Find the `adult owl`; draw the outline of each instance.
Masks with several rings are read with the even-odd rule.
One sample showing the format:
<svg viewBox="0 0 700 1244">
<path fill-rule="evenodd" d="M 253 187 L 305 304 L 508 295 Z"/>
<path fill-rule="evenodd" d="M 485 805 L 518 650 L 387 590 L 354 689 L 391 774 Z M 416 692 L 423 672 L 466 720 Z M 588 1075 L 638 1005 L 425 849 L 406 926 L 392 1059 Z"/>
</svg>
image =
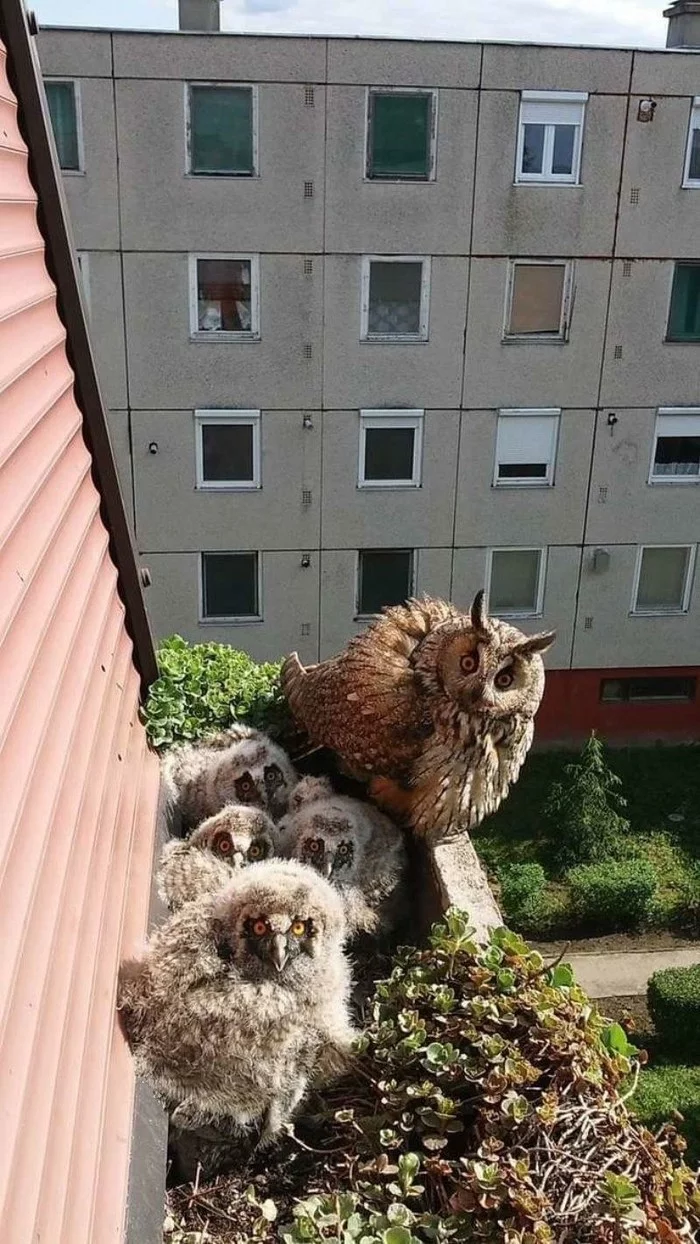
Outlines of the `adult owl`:
<svg viewBox="0 0 700 1244">
<path fill-rule="evenodd" d="M 338 889 L 342 895 L 349 932 L 353 935 L 361 933 L 389 933 L 405 909 L 407 856 L 402 832 L 372 804 L 334 793 L 331 784 L 321 778 L 306 778 L 301 781 L 293 794 L 289 814 L 277 825 L 279 853 L 312 866 Z"/>
<path fill-rule="evenodd" d="M 221 889 L 230 881 L 235 871 L 249 864 L 270 858 L 275 854 L 275 826 L 271 819 L 262 809 L 251 805 L 226 805 L 219 813 L 204 821 L 186 840 L 175 839 L 167 843 L 162 853 L 157 879 L 158 892 L 170 910 L 178 910 L 184 903 Z"/>
<path fill-rule="evenodd" d="M 294 861 L 273 861 L 254 864 L 238 873 L 224 890 L 188 903 L 153 934 L 143 956 L 121 965 L 118 1002 L 122 1028 L 134 1054 L 137 1072 L 148 1079 L 171 1111 L 178 1126 L 219 1126 L 228 1133 L 260 1124 L 263 1143 L 273 1140 L 291 1117 L 311 1081 L 321 1083 L 336 1059 L 348 1050 L 353 1037 L 347 1005 L 352 981 L 343 945 L 346 932 L 341 897 L 316 871 Z"/>
<path fill-rule="evenodd" d="M 163 780 L 170 808 L 171 830 L 174 835 L 180 835 L 194 827 L 229 803 L 249 804 L 262 808 L 277 820 L 286 810 L 290 793 L 297 781 L 297 775 L 287 754 L 264 733 L 243 725 L 235 725 L 228 730 L 204 739 L 200 743 L 180 745 L 167 752 L 162 763 Z"/>
<path fill-rule="evenodd" d="M 533 719 L 543 696 L 544 678 L 542 655 L 554 641 L 554 631 L 528 636 L 506 622 L 489 616 L 481 590 L 467 615 L 444 601 L 424 597 L 386 610 L 383 617 L 351 641 L 341 655 L 304 669 L 296 653 L 285 659 L 281 682 L 293 714 L 315 743 L 333 748 L 353 775 L 371 780 L 370 793 L 392 815 L 403 818 L 418 835 L 436 839 L 475 828 L 485 816 L 495 811 L 516 779 L 534 736 Z"/>
</svg>

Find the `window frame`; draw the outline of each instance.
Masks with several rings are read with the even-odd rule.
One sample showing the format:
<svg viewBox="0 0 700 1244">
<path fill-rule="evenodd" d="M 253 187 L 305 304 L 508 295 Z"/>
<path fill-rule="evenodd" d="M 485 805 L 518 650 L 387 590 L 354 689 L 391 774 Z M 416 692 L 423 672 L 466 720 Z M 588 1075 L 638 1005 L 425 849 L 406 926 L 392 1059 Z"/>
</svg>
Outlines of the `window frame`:
<svg viewBox="0 0 700 1244">
<path fill-rule="evenodd" d="M 84 176 L 86 171 L 82 100 L 81 79 L 58 75 L 43 75 L 43 83 L 62 84 L 72 85 L 73 89 L 76 123 L 76 138 L 78 154 L 78 169 L 63 168 L 60 164 L 58 148 L 53 131 L 47 95 L 46 100 L 47 117 L 59 169 L 62 176 Z"/>
<path fill-rule="evenodd" d="M 653 486 L 681 486 L 686 487 L 700 484 L 700 469 L 697 475 L 655 475 L 654 472 L 657 444 L 659 437 L 659 420 L 665 416 L 680 417 L 695 417 L 700 423 L 700 407 L 674 407 L 670 408 L 658 408 L 656 412 L 652 445 L 651 458 L 647 483 Z"/>
<path fill-rule="evenodd" d="M 358 489 L 406 489 L 413 490 L 422 486 L 422 472 L 424 409 L 372 409 L 362 408 L 359 413 Z M 365 476 L 366 464 L 366 431 L 379 428 L 410 428 L 414 431 L 412 474 L 410 479 L 367 480 Z"/>
<path fill-rule="evenodd" d="M 410 557 L 409 578 L 407 589 L 406 600 L 415 594 L 416 589 L 418 562 L 418 548 L 401 546 L 396 548 L 388 547 L 377 547 L 357 549 L 355 555 L 355 604 L 354 621 L 361 621 L 371 620 L 382 617 L 382 613 L 367 613 L 361 612 L 361 561 L 363 553 L 375 553 L 379 552 L 394 553 L 408 553 Z"/>
<path fill-rule="evenodd" d="M 515 618 L 530 618 L 541 617 L 543 613 L 548 553 L 548 546 L 494 546 L 487 549 L 485 577 L 485 597 L 491 613 L 490 599 L 492 572 L 493 554 L 503 552 L 539 552 L 539 561 L 536 598 L 534 610 L 514 610 L 505 612 L 499 608 L 496 616 L 507 620 Z"/>
<path fill-rule="evenodd" d="M 692 147 L 693 134 L 695 130 L 700 130 L 700 96 L 694 96 L 691 102 L 689 122 L 684 163 L 682 185 L 683 188 L 700 189 L 700 177 L 694 178 L 690 178 L 690 166 Z"/>
<path fill-rule="evenodd" d="M 362 255 L 361 275 L 360 341 L 364 343 L 423 344 L 429 340 L 430 297 L 431 275 L 431 257 L 423 255 Z M 422 263 L 419 314 L 419 334 L 369 334 L 369 327 L 371 265 L 376 262 L 387 263 Z"/>
<path fill-rule="evenodd" d="M 563 91 L 521 90 L 520 97 L 516 146 L 515 172 L 514 185 L 531 184 L 569 186 L 580 186 L 583 144 L 587 105 L 589 97 L 589 92 Z M 574 148 L 571 174 L 556 174 L 551 171 L 554 141 L 552 132 L 558 124 L 571 126 L 571 121 L 551 122 L 524 122 L 523 117 L 523 104 L 564 105 L 578 104 L 580 108 L 580 120 L 575 126 Z M 524 173 L 522 169 L 525 124 L 541 124 L 545 126 L 542 173 Z M 549 172 L 545 167 L 548 163 Z"/>
<path fill-rule="evenodd" d="M 365 93 L 365 140 L 363 181 L 373 184 L 409 184 L 417 185 L 434 183 L 437 177 L 438 88 L 422 87 L 380 86 L 367 86 Z M 428 96 L 431 100 L 431 108 L 428 167 L 428 176 L 397 175 L 391 176 L 372 176 L 370 171 L 371 163 L 371 95 L 392 95 L 390 94 Z"/>
<path fill-rule="evenodd" d="M 189 79 L 184 82 L 185 163 L 185 176 L 198 179 L 207 178 L 217 181 L 228 178 L 249 180 L 260 177 L 259 160 L 259 88 L 257 83 L 244 82 Z M 191 109 L 191 90 L 192 86 L 207 88 L 225 88 L 250 90 L 252 94 L 251 105 L 252 133 L 252 161 L 253 167 L 251 172 L 195 172 L 192 168 L 192 132 Z"/>
<path fill-rule="evenodd" d="M 606 705 L 621 705 L 675 703 L 695 703 L 697 696 L 697 678 L 693 675 L 658 675 L 643 674 L 639 675 L 621 675 L 617 677 L 601 678 L 599 690 L 599 702 Z M 681 683 L 693 684 L 691 695 L 658 695 L 634 696 L 630 694 L 632 683 L 643 681 L 674 681 Z M 604 695 L 604 688 L 607 683 L 620 683 L 625 684 L 626 695 L 619 697 L 609 697 Z"/>
<path fill-rule="evenodd" d="M 574 259 L 531 258 L 520 257 L 509 259 L 505 295 L 505 301 L 502 342 L 533 342 L 560 345 L 569 341 L 574 299 L 574 283 L 575 263 Z M 515 333 L 509 331 L 509 324 L 512 312 L 512 305 L 515 286 L 515 273 L 518 266 L 543 266 L 564 267 L 564 274 L 559 333 Z"/>
<path fill-rule="evenodd" d="M 668 297 L 668 304 L 665 333 L 663 339 L 664 344 L 696 346 L 700 344 L 700 329 L 696 337 L 676 336 L 670 336 L 671 320 L 671 315 L 673 307 L 673 296 L 677 272 L 679 267 L 692 267 L 700 269 L 700 260 L 686 259 L 671 259 L 671 273 Z"/>
<path fill-rule="evenodd" d="M 261 340 L 260 315 L 260 255 L 248 252 L 230 253 L 197 252 L 188 254 L 188 272 L 190 331 L 190 341 L 210 341 L 229 342 L 256 341 Z M 197 264 L 201 260 L 216 260 L 249 261 L 251 278 L 251 331 L 208 331 L 199 329 Z"/>
<path fill-rule="evenodd" d="M 561 420 L 561 408 L 502 408 L 497 411 L 495 453 L 494 458 L 493 487 L 500 489 L 523 488 L 552 488 L 555 484 L 555 474 L 558 451 Z M 512 477 L 508 479 L 500 479 L 499 474 L 499 434 L 502 420 L 525 418 L 546 418 L 552 421 L 551 453 L 545 476 L 540 478 L 532 477 Z"/>
<path fill-rule="evenodd" d="M 237 625 L 254 624 L 264 621 L 262 563 L 262 551 L 257 549 L 232 550 L 228 549 L 216 550 L 200 550 L 198 557 L 198 624 L 203 625 L 213 625 L 228 624 Z M 205 583 L 204 566 L 204 558 L 208 556 L 231 556 L 234 555 L 254 555 L 256 559 L 256 589 L 258 613 L 247 615 L 208 615 L 204 614 L 205 602 L 204 587 Z"/>
<path fill-rule="evenodd" d="M 195 433 L 195 491 L 214 492 L 246 492 L 262 490 L 261 463 L 261 410 L 225 409 L 213 409 L 199 408 L 194 411 Z M 204 460 L 203 427 L 221 425 L 252 425 L 253 481 L 208 481 L 204 475 Z"/>
<path fill-rule="evenodd" d="M 630 612 L 630 616 L 639 617 L 675 617 L 686 616 L 689 612 L 692 593 L 697 549 L 697 545 L 690 543 L 664 543 L 662 544 L 642 544 L 637 547 Z M 688 555 L 681 607 L 672 608 L 637 609 L 637 600 L 644 550 L 652 548 L 672 549 L 677 548 L 688 550 Z"/>
</svg>

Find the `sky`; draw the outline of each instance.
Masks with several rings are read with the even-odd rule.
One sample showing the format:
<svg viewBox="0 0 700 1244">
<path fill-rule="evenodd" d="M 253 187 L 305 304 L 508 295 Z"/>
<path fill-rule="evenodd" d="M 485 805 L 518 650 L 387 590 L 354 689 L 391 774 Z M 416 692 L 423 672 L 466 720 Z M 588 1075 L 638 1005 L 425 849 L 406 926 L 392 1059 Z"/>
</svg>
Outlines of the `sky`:
<svg viewBox="0 0 700 1244">
<path fill-rule="evenodd" d="M 455 39 L 460 40 L 482 39 L 636 46 L 664 46 L 665 38 L 664 0 L 224 0 L 222 7 L 222 29 L 237 32 L 331 34 Z M 33 7 L 41 24 L 175 29 L 177 24 L 177 0 L 34 0 Z"/>
</svg>

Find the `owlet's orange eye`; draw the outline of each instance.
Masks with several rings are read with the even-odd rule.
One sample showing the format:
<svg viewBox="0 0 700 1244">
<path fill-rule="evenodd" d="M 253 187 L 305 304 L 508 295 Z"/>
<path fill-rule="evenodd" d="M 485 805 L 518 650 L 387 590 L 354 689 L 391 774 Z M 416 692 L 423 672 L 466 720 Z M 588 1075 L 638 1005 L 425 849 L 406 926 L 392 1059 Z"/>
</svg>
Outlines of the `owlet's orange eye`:
<svg viewBox="0 0 700 1244">
<path fill-rule="evenodd" d="M 253 843 L 249 848 L 248 853 L 248 858 L 255 860 L 260 858 L 262 854 L 262 849 L 261 845 L 257 843 Z"/>
<path fill-rule="evenodd" d="M 223 834 L 215 841 L 215 848 L 219 854 L 224 855 L 230 854 L 233 846 L 232 840 L 228 834 Z"/>
<path fill-rule="evenodd" d="M 470 653 L 463 655 L 460 659 L 460 669 L 462 673 L 467 674 L 474 673 L 478 668 L 479 662 L 478 653 Z"/>
<path fill-rule="evenodd" d="M 321 849 L 321 841 L 317 839 L 310 842 L 310 851 L 313 853 L 318 853 Z"/>
<path fill-rule="evenodd" d="M 306 932 L 306 925 L 304 921 L 296 920 L 291 927 L 292 934 L 298 938 L 302 937 Z"/>
<path fill-rule="evenodd" d="M 502 690 L 508 688 L 512 685 L 514 677 L 513 673 L 511 669 L 505 669 L 498 673 L 495 679 L 495 683 L 496 687 Z"/>
<path fill-rule="evenodd" d="M 253 934 L 257 937 L 263 937 L 268 931 L 268 927 L 267 922 L 263 919 L 258 919 L 253 922 L 252 928 Z"/>
</svg>

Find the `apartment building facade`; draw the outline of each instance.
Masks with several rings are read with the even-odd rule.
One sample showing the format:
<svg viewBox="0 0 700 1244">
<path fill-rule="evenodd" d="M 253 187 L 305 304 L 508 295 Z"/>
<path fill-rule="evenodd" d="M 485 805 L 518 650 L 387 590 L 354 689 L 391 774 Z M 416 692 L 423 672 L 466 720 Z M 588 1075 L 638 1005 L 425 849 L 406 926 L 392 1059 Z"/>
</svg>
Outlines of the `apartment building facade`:
<svg viewBox="0 0 700 1244">
<path fill-rule="evenodd" d="M 115 451 L 139 554 L 153 581 L 147 596 L 154 632 L 225 641 L 269 660 L 295 648 L 306 662 L 332 655 L 384 605 L 424 591 L 465 604 L 485 585 L 493 611 L 529 629 L 557 627 L 540 735 L 571 739 L 595 726 L 616 736 L 700 736 L 700 575 L 695 566 L 700 527 L 700 57 L 694 50 L 643 51 L 550 46 L 43 29 L 39 44 Z M 691 1 L 674 4 L 672 25 L 690 38 Z"/>
</svg>

